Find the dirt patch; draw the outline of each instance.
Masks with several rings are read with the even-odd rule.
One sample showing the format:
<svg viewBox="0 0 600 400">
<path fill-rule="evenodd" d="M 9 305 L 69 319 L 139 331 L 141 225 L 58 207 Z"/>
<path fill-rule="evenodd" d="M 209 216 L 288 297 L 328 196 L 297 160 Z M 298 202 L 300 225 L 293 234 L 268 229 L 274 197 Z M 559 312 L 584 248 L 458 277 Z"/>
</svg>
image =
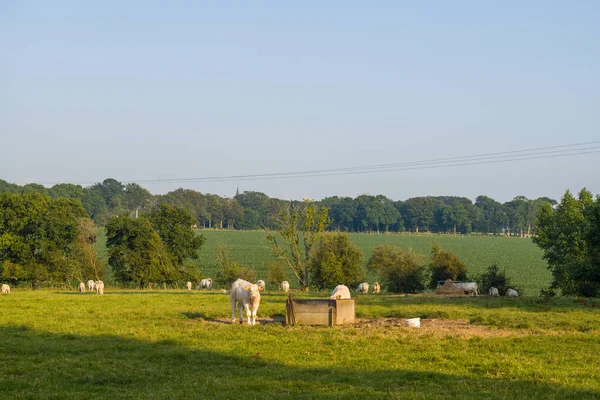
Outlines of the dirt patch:
<svg viewBox="0 0 600 400">
<path fill-rule="evenodd" d="M 420 328 L 409 328 L 405 326 L 406 319 L 398 318 L 375 318 L 373 319 L 357 319 L 353 327 L 359 329 L 374 329 L 389 328 L 422 333 L 433 333 L 445 335 L 454 335 L 470 337 L 477 336 L 485 337 L 510 336 L 515 336 L 523 333 L 512 330 L 500 329 L 492 327 L 470 324 L 468 320 L 464 319 L 455 320 L 451 319 L 420 319 Z"/>
</svg>

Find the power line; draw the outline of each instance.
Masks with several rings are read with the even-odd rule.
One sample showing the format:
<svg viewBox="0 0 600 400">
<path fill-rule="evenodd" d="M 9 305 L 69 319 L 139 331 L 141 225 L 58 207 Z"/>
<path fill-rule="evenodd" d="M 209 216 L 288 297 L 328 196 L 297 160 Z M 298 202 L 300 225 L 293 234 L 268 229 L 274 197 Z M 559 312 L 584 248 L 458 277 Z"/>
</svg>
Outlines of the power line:
<svg viewBox="0 0 600 400">
<path fill-rule="evenodd" d="M 428 160 L 371 165 L 326 169 L 300 171 L 292 172 L 218 176 L 191 178 L 136 180 L 137 183 L 182 182 L 225 182 L 235 180 L 262 180 L 271 179 L 328 176 L 344 175 L 409 170 L 437 168 L 453 166 L 460 166 L 506 162 L 560 157 L 596 153 L 600 151 L 589 151 L 591 150 L 600 149 L 600 146 L 594 146 L 580 147 L 591 144 L 599 144 L 600 140 L 583 143 L 535 148 L 521 150 L 481 154 L 468 156 L 432 159 Z M 562 150 L 540 151 L 558 148 L 563 148 Z"/>
</svg>

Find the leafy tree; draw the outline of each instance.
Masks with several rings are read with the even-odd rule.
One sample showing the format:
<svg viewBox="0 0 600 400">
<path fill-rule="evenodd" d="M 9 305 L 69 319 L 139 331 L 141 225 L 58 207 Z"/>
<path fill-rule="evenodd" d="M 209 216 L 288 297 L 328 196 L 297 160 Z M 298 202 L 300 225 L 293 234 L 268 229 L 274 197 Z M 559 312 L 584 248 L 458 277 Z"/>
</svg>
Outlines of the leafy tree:
<svg viewBox="0 0 600 400">
<path fill-rule="evenodd" d="M 233 229 L 237 221 L 243 218 L 244 214 L 244 209 L 235 198 L 233 199 L 224 199 L 223 208 L 224 206 L 224 217 L 227 222 L 227 226 L 229 229 Z"/>
<path fill-rule="evenodd" d="M 429 267 L 431 274 L 430 288 L 436 288 L 438 281 L 444 281 L 448 279 L 455 281 L 463 281 L 467 279 L 466 272 L 466 266 L 456 255 L 448 251 L 442 250 L 438 244 L 433 244 L 431 251 L 431 261 Z"/>
<path fill-rule="evenodd" d="M 126 206 L 128 210 L 136 212 L 136 216 L 140 210 L 146 210 L 150 208 L 151 202 L 153 197 L 151 193 L 146 189 L 135 183 L 130 183 L 125 185 L 123 192 L 124 205 Z"/>
<path fill-rule="evenodd" d="M 272 260 L 267 262 L 266 266 L 267 274 L 267 282 L 273 285 L 279 285 L 283 281 L 287 281 L 288 278 L 284 270 L 284 266 L 281 261 L 276 260 Z"/>
<path fill-rule="evenodd" d="M 79 218 L 78 234 L 72 246 L 72 250 L 70 258 L 70 262 L 74 263 L 74 267 L 75 271 L 74 276 L 80 281 L 84 282 L 90 278 L 96 280 L 102 279 L 105 271 L 105 265 L 98 255 L 96 240 L 96 234 L 92 220 L 88 218 Z"/>
<path fill-rule="evenodd" d="M 49 189 L 49 193 L 51 197 L 55 199 L 61 197 L 71 199 L 82 200 L 83 196 L 83 189 L 81 186 L 72 184 L 58 184 Z"/>
<path fill-rule="evenodd" d="M 418 293 L 423 291 L 425 287 L 427 268 L 424 264 L 424 256 L 413 251 L 412 249 L 405 251 L 398 247 L 382 244 L 375 247 L 367 265 L 369 269 L 375 271 L 382 276 L 389 290 L 396 293 Z"/>
<path fill-rule="evenodd" d="M 310 266 L 308 262 L 311 249 L 322 235 L 330 221 L 327 208 L 318 206 L 314 203 L 306 200 L 302 203 L 296 203 L 282 213 L 279 223 L 280 228 L 277 235 L 271 231 L 267 231 L 266 239 L 271 243 L 275 258 L 279 259 L 285 262 L 298 280 L 301 287 L 305 287 L 309 286 Z"/>
<path fill-rule="evenodd" d="M 487 268 L 486 272 L 479 278 L 481 289 L 483 292 L 487 293 L 490 288 L 494 287 L 498 289 L 499 293 L 504 294 L 510 288 L 517 290 L 518 292 L 522 294 L 522 290 L 514 286 L 512 279 L 506 276 L 505 270 L 501 271 L 497 264 L 493 264 Z"/>
<path fill-rule="evenodd" d="M 595 296 L 600 288 L 600 267 L 597 262 L 597 250 L 594 246 L 597 242 L 598 223 L 597 216 L 598 199 L 594 202 L 592 194 L 584 188 L 576 199 L 568 190 L 554 210 L 548 202 L 543 204 L 537 218 L 537 233 L 533 240 L 543 251 L 543 256 L 547 261 L 553 276 L 552 287 L 561 289 L 562 293 L 568 295 Z"/>
<path fill-rule="evenodd" d="M 313 281 L 319 288 L 332 288 L 342 283 L 353 286 L 364 280 L 365 272 L 362 263 L 362 252 L 355 245 L 351 243 L 347 234 L 338 232 L 336 233 L 327 233 L 321 236 L 310 254 L 309 263 Z"/>
<path fill-rule="evenodd" d="M 167 251 L 171 254 L 177 264 L 182 266 L 187 258 L 194 259 L 198 259 L 198 253 L 205 241 L 204 235 L 196 235 L 192 228 L 194 220 L 189 211 L 183 208 L 161 203 L 157 209 L 151 212 L 148 216 L 154 228 L 158 233 L 166 247 Z"/>
<path fill-rule="evenodd" d="M 124 283 L 134 283 L 143 288 L 154 282 L 172 282 L 178 279 L 179 275 L 173 263 L 172 257 L 163 243 L 159 235 L 154 229 L 150 220 L 144 217 L 138 218 L 132 218 L 128 216 L 112 218 L 106 226 L 108 255 L 109 255 L 109 263 L 117 280 Z"/>
<path fill-rule="evenodd" d="M 61 198 L 53 201 L 49 196 L 34 192 L 29 192 L 24 194 L 6 194 L 0 195 L 0 262 L 1 274 L 14 283 L 23 280 L 34 282 L 49 280 L 64 283 L 75 277 L 76 267 L 70 260 L 76 238 L 79 234 L 79 219 L 86 217 L 85 211 L 78 201 Z"/>
</svg>

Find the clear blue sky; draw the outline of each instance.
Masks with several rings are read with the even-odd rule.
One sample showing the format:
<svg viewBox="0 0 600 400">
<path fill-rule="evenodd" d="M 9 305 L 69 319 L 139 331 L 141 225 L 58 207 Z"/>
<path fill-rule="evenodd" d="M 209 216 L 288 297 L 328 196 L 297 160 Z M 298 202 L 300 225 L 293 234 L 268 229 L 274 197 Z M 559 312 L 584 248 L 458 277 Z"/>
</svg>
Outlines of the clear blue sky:
<svg viewBox="0 0 600 400">
<path fill-rule="evenodd" d="M 94 183 L 109 177 L 124 181 L 281 172 L 424 160 L 600 140 L 600 1 L 507 1 L 355 2 L 196 2 L 108 1 L 84 2 L 7 0 L 0 2 L 0 178 L 15 183 Z M 518 195 L 559 197 L 569 188 L 576 191 L 584 187 L 600 194 L 599 153 L 569 157 L 461 167 L 298 179 L 209 183 L 163 183 L 143 184 L 155 194 L 183 187 L 232 197 L 236 190 L 257 190 L 278 198 L 321 198 L 334 195 L 384 194 L 396 200 L 423 195 L 458 195 L 473 198 L 482 193 L 504 202 Z"/>
</svg>

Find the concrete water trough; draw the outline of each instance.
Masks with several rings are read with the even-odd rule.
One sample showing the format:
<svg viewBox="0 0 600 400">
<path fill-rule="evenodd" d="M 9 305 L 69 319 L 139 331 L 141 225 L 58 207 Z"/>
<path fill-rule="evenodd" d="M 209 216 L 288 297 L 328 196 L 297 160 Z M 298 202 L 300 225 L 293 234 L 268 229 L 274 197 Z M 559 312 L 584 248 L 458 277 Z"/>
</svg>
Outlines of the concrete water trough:
<svg viewBox="0 0 600 400">
<path fill-rule="evenodd" d="M 354 299 L 293 299 L 291 295 L 286 301 L 286 325 L 326 325 L 331 326 L 349 324 L 355 323 L 355 306 Z"/>
</svg>

